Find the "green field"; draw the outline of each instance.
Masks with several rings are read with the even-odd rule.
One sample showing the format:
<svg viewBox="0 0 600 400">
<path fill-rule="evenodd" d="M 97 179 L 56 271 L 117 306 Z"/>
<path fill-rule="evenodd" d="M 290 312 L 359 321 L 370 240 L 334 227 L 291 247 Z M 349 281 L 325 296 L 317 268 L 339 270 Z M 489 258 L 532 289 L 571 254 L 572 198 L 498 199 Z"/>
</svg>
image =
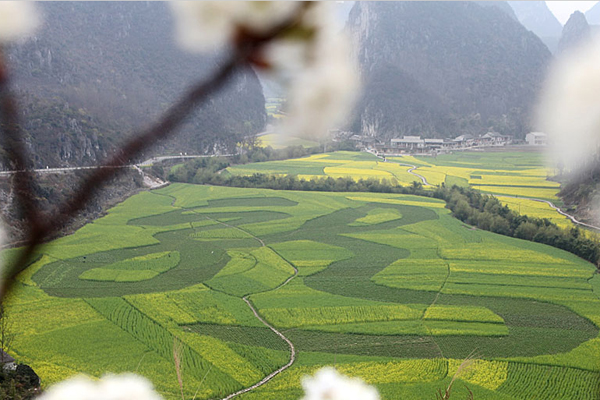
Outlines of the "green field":
<svg viewBox="0 0 600 400">
<path fill-rule="evenodd" d="M 232 175 L 251 175 L 255 173 L 282 175 L 292 175 L 304 179 L 309 179 L 327 177 L 337 178 L 342 177 L 351 177 L 357 179 L 364 179 L 373 178 L 381 180 L 385 179 L 392 184 L 409 185 L 416 179 L 414 175 L 407 173 L 408 167 L 402 166 L 397 163 L 385 163 L 370 153 L 360 152 L 336 152 L 332 153 L 319 154 L 297 159 L 238 165 L 232 166 L 227 169 Z"/>
<path fill-rule="evenodd" d="M 314 155 L 298 159 L 248 164 L 229 167 L 228 171 L 235 175 L 251 175 L 255 173 L 278 175 L 291 175 L 302 179 L 350 177 L 354 179 L 373 179 L 384 180 L 393 185 L 409 186 L 416 181 L 421 182 L 420 178 L 408 172 L 410 165 L 416 166 L 415 173 L 424 177 L 431 186 L 444 185 L 470 186 L 487 194 L 494 194 L 506 205 L 516 212 L 533 217 L 546 218 L 562 227 L 573 227 L 572 222 L 558 213 L 547 204 L 531 199 L 541 199 L 550 201 L 560 206 L 561 202 L 557 195 L 560 189 L 559 183 L 546 179 L 552 173 L 545 166 L 543 153 L 508 151 L 496 151 L 494 152 L 460 152 L 429 157 L 389 157 L 386 162 L 369 153 L 361 152 L 339 152 Z"/>
<path fill-rule="evenodd" d="M 185 398 L 218 398 L 253 384 L 289 361 L 289 346 L 258 320 L 241 297 L 246 296 L 262 317 L 291 340 L 299 354 L 294 365 L 264 386 L 239 398 L 248 399 L 299 399 L 301 376 L 332 363 L 344 373 L 359 376 L 378 387 L 384 399 L 433 398 L 435 391 L 448 383 L 461 361 L 475 351 L 478 359 L 461 378 L 478 399 L 535 398 L 600 398 L 600 302 L 594 266 L 555 248 L 470 229 L 450 216 L 442 201 L 423 197 L 389 194 L 292 192 L 173 184 L 166 188 L 133 196 L 98 220 L 42 249 L 42 257 L 19 277 L 19 285 L 9 304 L 16 334 L 11 353 L 37 370 L 46 386 L 78 372 L 97 377 L 107 372 L 137 371 L 151 379 L 165 399 L 180 398 L 172 350 L 176 344 L 182 358 Z M 455 397 L 467 396 L 463 384 L 456 386 Z"/>
</svg>

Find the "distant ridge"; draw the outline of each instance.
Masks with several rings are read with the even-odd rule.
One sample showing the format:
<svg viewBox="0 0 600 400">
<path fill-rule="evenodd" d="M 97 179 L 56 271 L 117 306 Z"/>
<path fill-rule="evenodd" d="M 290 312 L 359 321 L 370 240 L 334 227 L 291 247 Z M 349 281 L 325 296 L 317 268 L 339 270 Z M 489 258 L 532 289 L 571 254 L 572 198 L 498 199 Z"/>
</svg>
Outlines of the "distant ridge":
<svg viewBox="0 0 600 400">
<path fill-rule="evenodd" d="M 462 133 L 479 134 L 492 130 L 505 134 L 524 135 L 529 129 L 529 113 L 551 56 L 549 51 L 539 38 L 507 15 L 471 2 L 358 2 L 351 11 L 348 26 L 353 35 L 363 76 L 366 86 L 352 125 L 352 130 L 367 135 L 398 137 L 405 135 L 418 135 L 426 137 L 454 137 Z"/>
<path fill-rule="evenodd" d="M 509 1 L 510 6 L 513 8 L 520 22 L 529 30 L 533 32 L 544 41 L 544 42 L 553 53 L 556 49 L 562 32 L 562 25 L 547 6 L 545 1 Z"/>
</svg>

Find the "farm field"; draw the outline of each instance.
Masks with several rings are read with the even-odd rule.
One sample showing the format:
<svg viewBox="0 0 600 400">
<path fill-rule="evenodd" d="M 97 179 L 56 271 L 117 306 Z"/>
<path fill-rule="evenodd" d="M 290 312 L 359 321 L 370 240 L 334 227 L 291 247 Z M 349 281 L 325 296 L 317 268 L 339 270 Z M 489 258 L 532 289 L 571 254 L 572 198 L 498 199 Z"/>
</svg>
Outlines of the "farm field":
<svg viewBox="0 0 600 400">
<path fill-rule="evenodd" d="M 486 193 L 500 194 L 529 198 L 539 198 L 557 202 L 556 194 L 560 187 L 559 183 L 547 180 L 548 172 L 546 167 L 543 153 L 534 152 L 500 151 L 492 152 L 457 152 L 453 154 L 446 154 L 435 157 L 418 157 L 406 156 L 392 159 L 410 163 L 418 166 L 417 172 L 422 175 L 432 184 L 460 184 L 478 189 Z"/>
<path fill-rule="evenodd" d="M 228 171 L 235 175 L 250 175 L 257 173 L 279 175 L 293 175 L 303 179 L 351 177 L 355 179 L 384 179 L 392 185 L 408 186 L 421 179 L 408 172 L 412 165 L 417 167 L 413 172 L 424 177 L 430 185 L 448 185 L 469 186 L 488 194 L 494 194 L 506 205 L 517 212 L 534 217 L 547 218 L 561 227 L 573 227 L 572 222 L 558 213 L 547 204 L 531 199 L 544 199 L 560 206 L 562 201 L 556 196 L 560 189 L 559 183 L 547 180 L 548 171 L 544 166 L 543 154 L 524 152 L 499 151 L 495 152 L 461 152 L 430 157 L 389 157 L 386 162 L 367 152 L 339 152 L 314 155 L 298 159 L 248 164 L 229 167 Z"/>
<path fill-rule="evenodd" d="M 384 399 L 432 399 L 436 390 L 447 385 L 463 359 L 475 352 L 477 359 L 459 378 L 479 399 L 526 399 L 535 398 L 596 399 L 600 397 L 600 282 L 593 265 L 555 248 L 471 229 L 450 216 L 442 201 L 417 196 L 367 193 L 326 193 L 279 191 L 173 184 L 165 188 L 135 195 L 109 211 L 108 215 L 45 247 L 36 262 L 19 276 L 18 288 L 8 303 L 16 334 L 11 352 L 37 371 L 46 385 L 79 372 L 98 377 L 107 372 L 135 371 L 150 378 L 166 399 L 181 398 L 172 352 L 177 348 L 183 367 L 184 396 L 205 399 L 219 398 L 253 384 L 290 361 L 289 345 L 257 319 L 244 299 L 268 322 L 293 342 L 298 355 L 294 364 L 267 384 L 238 398 L 245 399 L 297 399 L 301 396 L 300 377 L 323 366 L 335 364 L 341 372 L 360 377 L 377 386 Z M 454 397 L 466 397 L 464 384 L 455 385 Z"/>
<path fill-rule="evenodd" d="M 232 175 L 250 175 L 257 173 L 279 175 L 292 175 L 304 179 L 322 178 L 329 177 L 335 178 L 344 177 L 351 177 L 355 179 L 364 179 L 373 178 L 381 180 L 386 178 L 391 184 L 410 185 L 417 178 L 408 172 L 409 167 L 400 165 L 396 163 L 386 163 L 372 154 L 364 152 L 351 152 L 342 151 L 331 153 L 317 154 L 303 158 L 279 161 L 273 161 L 232 166 L 227 169 Z"/>
</svg>

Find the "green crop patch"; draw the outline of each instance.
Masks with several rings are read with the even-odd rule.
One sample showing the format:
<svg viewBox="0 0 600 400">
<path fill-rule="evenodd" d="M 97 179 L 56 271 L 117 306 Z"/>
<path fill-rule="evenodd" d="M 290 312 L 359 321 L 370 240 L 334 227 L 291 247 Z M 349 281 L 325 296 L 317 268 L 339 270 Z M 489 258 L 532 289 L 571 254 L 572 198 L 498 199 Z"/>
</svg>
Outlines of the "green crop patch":
<svg viewBox="0 0 600 400">
<path fill-rule="evenodd" d="M 79 275 L 80 279 L 88 280 L 126 282 L 140 281 L 150 279 L 177 266 L 180 260 L 180 254 L 176 251 L 166 251 L 168 252 L 153 253 L 117 262 L 104 267 L 90 269 Z"/>
<path fill-rule="evenodd" d="M 208 207 L 220 208 L 221 207 L 249 207 L 247 208 L 256 207 L 292 207 L 298 205 L 298 202 L 281 197 L 250 197 L 246 198 L 230 198 L 210 200 L 208 202 Z"/>
<path fill-rule="evenodd" d="M 208 335 L 229 343 L 236 343 L 242 345 L 257 347 L 263 347 L 269 349 L 287 352 L 289 351 L 289 347 L 286 342 L 282 340 L 279 336 L 269 329 L 265 327 L 252 327 L 232 326 L 208 324 L 197 324 L 193 325 L 187 325 L 190 329 L 202 335 Z"/>
<path fill-rule="evenodd" d="M 509 363 L 508 372 L 506 382 L 499 387 L 498 391 L 513 397 L 521 399 L 543 398 L 566 399 L 597 399 L 600 391 L 600 377 L 597 372 L 584 371 L 576 369 L 541 365 L 532 365 L 517 363 Z"/>
<path fill-rule="evenodd" d="M 248 294 L 262 292 L 273 289 L 295 274 L 295 270 L 289 264 L 272 250 L 266 247 L 262 247 L 247 253 L 245 261 L 241 261 L 241 255 L 237 255 L 237 260 L 232 264 L 227 265 L 223 275 L 216 276 L 205 283 L 216 290 L 241 297 Z"/>
<path fill-rule="evenodd" d="M 576 301 L 595 300 L 591 288 L 587 290 L 581 289 L 570 289 L 551 287 L 551 288 L 528 286 L 517 286 L 484 284 L 464 284 L 451 282 L 447 282 L 441 292 L 451 294 L 464 294 L 477 296 L 514 297 L 520 298 L 539 299 L 546 301 Z"/>
<path fill-rule="evenodd" d="M 293 343 L 298 357 L 292 366 L 265 385 L 239 397 L 262 399 L 301 399 L 300 376 L 326 365 L 342 366 L 351 375 L 363 377 L 379 387 L 383 399 L 432 397 L 437 389 L 447 387 L 460 362 L 475 351 L 479 359 L 456 380 L 454 396 L 466 397 L 463 381 L 477 399 L 534 398 L 539 391 L 546 398 L 596 398 L 599 392 L 592 374 L 600 372 L 600 300 L 594 266 L 561 250 L 470 228 L 452 217 L 442 201 L 433 198 L 377 193 L 338 193 L 281 191 L 173 184 L 126 201 L 99 220 L 44 247 L 33 265 L 18 277 L 17 289 L 7 302 L 7 311 L 14 316 L 14 355 L 40 372 L 43 382 L 55 382 L 78 372 L 100 377 L 104 372 L 137 371 L 151 379 L 165 399 L 181 398 L 173 362 L 173 345 L 179 343 L 186 398 L 206 399 L 219 398 L 252 385 L 290 361 L 290 346 L 261 321 L 271 324 Z M 451 176 L 461 180 L 478 174 L 484 184 L 502 184 L 502 179 L 545 180 L 545 170 L 528 164 L 526 156 L 506 159 L 495 155 L 486 159 L 505 166 L 501 172 L 481 167 L 480 159 L 454 154 L 448 159 L 403 160 L 426 169 L 441 182 Z M 352 172 L 366 176 L 392 175 L 401 182 L 407 168 L 358 153 L 320 154 L 296 160 L 298 171 L 318 170 L 340 174 Z"/>
<path fill-rule="evenodd" d="M 375 208 L 368 212 L 367 216 L 356 219 L 350 226 L 365 226 L 374 225 L 382 223 L 396 220 L 402 218 L 402 216 L 396 209 Z"/>
<path fill-rule="evenodd" d="M 497 323 L 504 324 L 504 319 L 489 309 L 484 307 L 470 306 L 459 306 L 437 305 L 431 305 L 426 311 L 423 317 L 424 320 L 454 321 L 465 322 L 480 322 Z"/>
<path fill-rule="evenodd" d="M 496 274 L 490 273 L 486 274 L 478 273 L 471 273 L 452 271 L 448 282 L 463 284 L 489 284 L 505 286 L 516 286 L 539 287 L 553 288 L 591 290 L 589 282 L 585 279 L 580 278 L 558 277 L 534 276 L 526 275 L 524 276 L 516 274 Z"/>
<path fill-rule="evenodd" d="M 299 330 L 288 330 L 283 333 L 292 341 L 299 352 L 326 352 L 338 354 L 344 354 L 406 358 L 438 358 L 442 356 L 434 340 L 428 336 L 367 335 Z"/>
<path fill-rule="evenodd" d="M 326 244 L 308 240 L 299 240 L 295 241 L 275 243 L 269 246 L 273 249 L 285 259 L 298 268 L 300 276 L 305 276 L 313 274 L 320 271 L 334 262 L 350 258 L 354 255 L 352 252 L 345 248 Z"/>
<path fill-rule="evenodd" d="M 384 269 L 373 276 L 372 281 L 377 284 L 401 289 L 408 289 L 420 291 L 439 291 L 442 287 L 448 276 L 448 264 L 442 260 L 430 259 L 401 259 L 391 264 Z"/>
<path fill-rule="evenodd" d="M 431 335 L 436 336 L 507 336 L 509 332 L 508 328 L 502 324 L 492 323 L 470 322 L 440 321 L 427 320 L 423 322 Z"/>
<path fill-rule="evenodd" d="M 397 337 L 409 335 L 414 336 L 427 336 L 431 334 L 421 320 L 396 320 L 394 321 L 366 322 L 347 323 L 331 325 L 310 325 L 302 327 L 303 330 L 314 331 L 350 334 L 375 335 L 395 336 Z"/>
<path fill-rule="evenodd" d="M 248 233 L 242 230 L 232 227 L 226 228 L 219 228 L 195 232 L 190 235 L 193 238 L 199 240 L 207 240 L 230 239 L 242 239 L 251 238 L 252 236 Z"/>
<path fill-rule="evenodd" d="M 564 259 L 552 256 L 541 252 L 514 247 L 501 243 L 487 243 L 473 244 L 469 247 L 447 248 L 441 248 L 441 254 L 442 258 L 456 260 L 470 260 L 493 261 L 510 261 L 519 262 L 523 260 L 528 260 L 537 264 L 556 264 L 565 263 Z"/>
<path fill-rule="evenodd" d="M 263 315 L 272 323 L 276 326 L 285 328 L 318 325 L 342 324 L 346 323 L 403 320 L 418 319 L 423 312 L 419 309 L 401 305 L 380 305 L 378 306 L 322 307 L 308 308 L 271 308 L 261 310 Z"/>
</svg>

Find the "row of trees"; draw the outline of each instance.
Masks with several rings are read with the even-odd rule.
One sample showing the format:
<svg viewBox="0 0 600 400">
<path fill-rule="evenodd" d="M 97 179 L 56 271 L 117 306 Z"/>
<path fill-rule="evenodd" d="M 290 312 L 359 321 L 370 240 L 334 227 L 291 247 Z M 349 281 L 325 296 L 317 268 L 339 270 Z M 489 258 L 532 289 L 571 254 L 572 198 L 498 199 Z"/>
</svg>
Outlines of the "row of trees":
<svg viewBox="0 0 600 400">
<path fill-rule="evenodd" d="M 409 187 L 398 186 L 385 179 L 381 180 L 374 178 L 355 180 L 350 177 L 334 178 L 325 176 L 321 178 L 309 179 L 299 178 L 293 175 L 282 176 L 256 173 L 249 176 L 238 176 L 222 171 L 230 165 L 229 160 L 214 158 L 204 158 L 188 162 L 180 166 L 169 174 L 169 181 L 177 182 L 248 188 L 259 188 L 280 190 L 318 191 L 341 192 L 372 192 L 385 193 L 416 194 L 426 196 L 432 196 L 432 192 L 424 190 L 422 184 L 416 181 Z"/>
<path fill-rule="evenodd" d="M 297 146 L 290 146 L 280 149 L 274 149 L 270 146 L 266 147 L 251 147 L 246 149 L 242 152 L 231 157 L 215 157 L 189 160 L 170 172 L 167 177 L 170 181 L 176 182 L 197 183 L 210 183 L 208 177 L 232 165 L 261 162 L 284 160 L 305 157 L 310 155 L 324 152 L 324 145 L 308 148 L 299 145 Z M 327 151 L 333 151 L 348 150 L 355 151 L 355 147 L 353 143 L 347 142 L 327 143 Z M 159 169 L 153 172 L 163 176 L 162 170 Z M 211 183 L 214 184 L 222 184 L 229 185 L 228 183 Z"/>
<path fill-rule="evenodd" d="M 435 191 L 435 197 L 444 199 L 455 217 L 464 222 L 482 229 L 504 235 L 545 244 L 568 251 L 596 265 L 600 259 L 600 244 L 595 240 L 586 237 L 577 226 L 569 229 L 561 228 L 547 219 L 536 218 L 514 212 L 504 205 L 495 197 L 483 194 L 473 189 L 454 186 L 450 188 L 441 188 Z"/>
<path fill-rule="evenodd" d="M 425 190 L 421 183 L 416 181 L 408 187 L 398 186 L 385 179 L 381 180 L 373 178 L 356 180 L 349 177 L 336 179 L 329 177 L 306 180 L 292 175 L 280 176 L 256 173 L 249 176 L 235 176 L 228 173 L 219 173 L 230 164 L 229 160 L 214 158 L 194 160 L 185 164 L 169 175 L 170 181 L 250 188 L 261 188 L 281 190 L 348 192 L 367 192 L 412 194 L 443 199 L 455 217 L 466 223 L 491 232 L 545 244 L 568 251 L 598 266 L 600 259 L 600 243 L 587 237 L 576 227 L 569 229 L 561 228 L 549 220 L 521 215 L 505 206 L 494 196 L 483 194 L 474 189 L 455 186 L 449 187 L 443 185 L 433 190 Z M 279 151 L 267 150 L 270 159 L 279 159 L 283 154 Z M 239 155 L 231 161 L 239 160 Z"/>
</svg>

